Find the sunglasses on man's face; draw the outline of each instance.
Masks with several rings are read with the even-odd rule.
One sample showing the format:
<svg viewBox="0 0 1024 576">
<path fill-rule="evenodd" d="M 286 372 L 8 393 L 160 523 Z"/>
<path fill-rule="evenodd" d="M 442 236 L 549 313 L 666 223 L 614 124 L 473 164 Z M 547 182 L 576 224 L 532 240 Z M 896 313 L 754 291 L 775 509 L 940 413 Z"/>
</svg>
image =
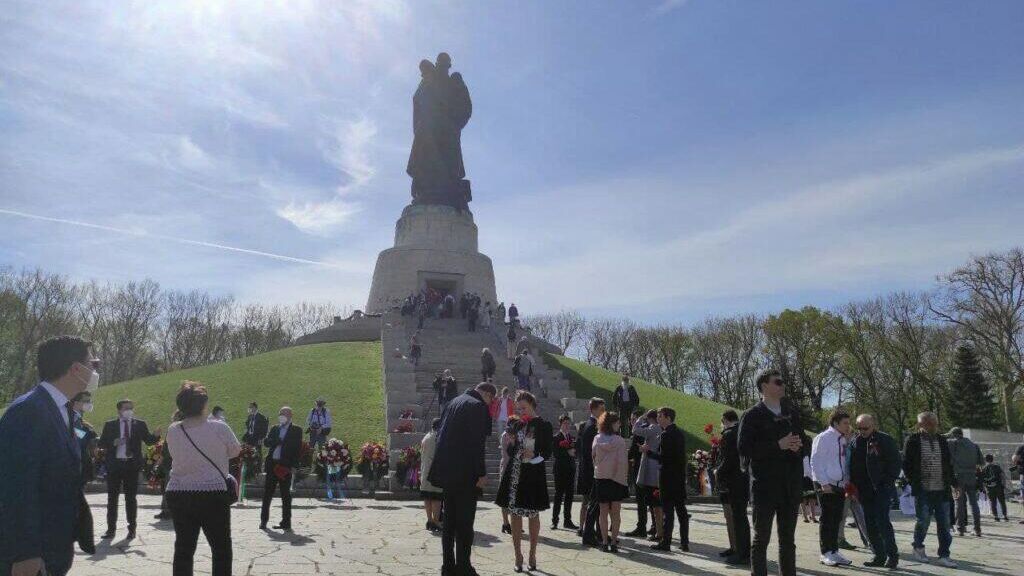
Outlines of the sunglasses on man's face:
<svg viewBox="0 0 1024 576">
<path fill-rule="evenodd" d="M 861 432 L 865 432 L 870 431 L 870 428 L 866 427 L 858 427 L 857 430 Z"/>
<path fill-rule="evenodd" d="M 779 386 L 784 386 L 784 381 L 780 379 L 774 379 L 770 382 L 774 385 Z"/>
</svg>

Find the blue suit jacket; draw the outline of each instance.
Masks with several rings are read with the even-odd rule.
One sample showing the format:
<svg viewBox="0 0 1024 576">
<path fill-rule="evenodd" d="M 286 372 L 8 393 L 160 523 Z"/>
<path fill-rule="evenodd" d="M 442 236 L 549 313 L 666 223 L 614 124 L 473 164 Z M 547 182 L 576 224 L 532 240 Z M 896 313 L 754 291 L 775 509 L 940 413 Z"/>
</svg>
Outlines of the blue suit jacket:
<svg viewBox="0 0 1024 576">
<path fill-rule="evenodd" d="M 71 568 L 81 489 L 81 455 L 79 447 L 48 392 L 39 385 L 33 390 L 16 399 L 0 419 L 0 574 L 8 574 L 10 563 L 41 556 L 48 571 L 55 574 L 64 574 Z"/>
</svg>

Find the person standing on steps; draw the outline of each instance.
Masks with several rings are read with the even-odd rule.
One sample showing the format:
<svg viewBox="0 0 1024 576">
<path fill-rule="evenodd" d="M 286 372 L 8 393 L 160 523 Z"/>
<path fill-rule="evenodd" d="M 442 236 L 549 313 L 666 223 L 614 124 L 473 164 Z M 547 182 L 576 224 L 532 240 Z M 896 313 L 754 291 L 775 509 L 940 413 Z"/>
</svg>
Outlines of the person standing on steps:
<svg viewBox="0 0 1024 576">
<path fill-rule="evenodd" d="M 482 381 L 491 381 L 495 375 L 496 369 L 496 362 L 494 357 L 489 348 L 483 348 L 481 354 L 481 367 Z"/>
<path fill-rule="evenodd" d="M 600 544 L 597 538 L 597 526 L 599 511 L 599 507 L 594 490 L 594 467 L 592 447 L 594 439 L 598 433 L 598 418 L 605 413 L 605 400 L 594 396 L 589 402 L 588 406 L 590 415 L 584 424 L 576 440 L 575 448 L 577 456 L 576 493 L 583 496 L 580 513 L 580 526 L 578 534 L 582 539 L 582 543 L 586 546 L 596 546 Z"/>
<path fill-rule="evenodd" d="M 107 479 L 107 531 L 103 538 L 112 539 L 116 532 L 119 495 L 123 491 L 125 498 L 125 508 L 128 525 L 128 539 L 135 538 L 137 523 L 137 495 L 139 475 L 144 463 L 142 444 L 153 446 L 160 438 L 161 431 L 159 428 L 151 434 L 145 421 L 134 418 L 134 405 L 131 400 L 123 399 L 117 402 L 118 418 L 105 423 L 98 445 L 106 451 Z"/>
<path fill-rule="evenodd" d="M 739 415 L 733 410 L 725 410 L 721 420 L 722 428 L 719 463 L 715 471 L 716 483 L 725 511 L 730 539 L 730 547 L 719 555 L 726 556 L 726 563 L 732 565 L 750 565 L 750 526 L 747 514 L 749 498 L 749 476 L 741 466 L 738 448 L 738 433 Z"/>
<path fill-rule="evenodd" d="M 531 384 L 530 377 L 532 373 L 532 362 L 528 350 L 524 350 L 515 358 L 512 368 L 512 374 L 516 377 L 518 390 L 531 391 Z"/>
<path fill-rule="evenodd" d="M 480 314 L 479 308 L 475 305 L 470 305 L 467 311 L 468 331 L 471 332 L 476 332 L 476 329 Z"/>
<path fill-rule="evenodd" d="M 964 436 L 963 430 L 957 427 L 950 429 L 948 443 L 956 487 L 956 525 L 960 537 L 966 533 L 968 504 L 974 521 L 974 532 L 977 537 L 982 537 L 981 524 L 981 514 L 978 502 L 978 489 L 977 478 L 978 472 L 984 463 L 980 449 L 974 442 Z"/>
<path fill-rule="evenodd" d="M 480 309 L 479 324 L 480 328 L 487 334 L 491 334 L 493 318 L 492 320 L 493 309 L 489 300 L 481 310 Z"/>
<path fill-rule="evenodd" d="M 508 310 L 508 314 L 509 322 L 510 326 L 517 327 L 519 326 L 519 313 L 518 309 L 514 303 L 511 304 Z"/>
<path fill-rule="evenodd" d="M 680 551 L 689 552 L 689 516 L 686 506 L 686 465 L 688 456 L 685 447 L 685 435 L 675 424 L 676 415 L 675 410 L 669 407 L 660 407 L 657 413 L 657 422 L 662 431 L 657 452 L 645 445 L 643 449 L 646 454 L 660 463 L 659 482 L 659 490 L 664 518 L 662 539 L 659 543 L 652 545 L 652 549 L 666 551 L 671 550 L 671 541 L 674 528 L 674 521 L 677 517 L 680 525 Z"/>
<path fill-rule="evenodd" d="M 777 370 L 769 370 L 759 375 L 756 381 L 762 399 L 759 403 L 745 412 L 741 418 L 737 441 L 740 458 L 750 475 L 753 510 L 754 535 L 751 550 L 751 576 L 767 576 L 767 549 L 771 536 L 773 522 L 777 524 L 780 576 L 796 576 L 795 534 L 797 513 L 802 494 L 803 460 L 810 450 L 810 442 L 805 433 L 799 413 L 785 397 L 785 383 Z"/>
<path fill-rule="evenodd" d="M 639 407 L 640 401 L 638 394 L 635 388 L 631 383 L 628 375 L 623 375 L 620 384 L 615 390 L 612 400 L 612 404 L 614 409 L 625 418 L 632 414 L 635 409 Z M 627 435 L 633 431 L 623 426 L 623 434 Z"/>
<path fill-rule="evenodd" d="M 949 558 L 952 541 L 949 510 L 950 492 L 955 483 L 949 447 L 945 438 L 938 434 L 938 416 L 931 412 L 923 412 L 918 415 L 918 431 L 907 438 L 903 452 L 903 471 L 910 485 L 915 501 L 916 522 L 913 540 L 913 556 L 918 561 L 926 564 L 929 560 L 925 552 L 924 543 L 932 517 L 935 518 L 939 545 L 937 565 L 953 568 L 957 565 Z"/>
<path fill-rule="evenodd" d="M 488 407 L 496 392 L 492 383 L 482 383 L 453 399 L 442 414 L 433 461 L 427 476 L 429 482 L 443 491 L 442 576 L 476 576 L 471 559 L 477 501 L 487 479 L 485 456 L 487 436 L 491 434 L 491 422 Z"/>
<path fill-rule="evenodd" d="M 573 429 L 571 419 L 566 413 L 559 417 L 559 431 L 553 439 L 555 497 L 552 509 L 552 522 L 551 526 L 553 530 L 558 528 L 560 511 L 564 522 L 564 528 L 578 530 L 579 526 L 572 521 L 572 508 L 574 493 L 575 467 L 576 467 Z"/>
<path fill-rule="evenodd" d="M 446 369 L 436 375 L 432 385 L 436 395 L 439 408 L 439 414 L 442 413 L 450 401 L 454 399 L 458 394 L 457 383 L 450 369 Z"/>
<path fill-rule="evenodd" d="M 316 451 L 326 443 L 332 430 L 332 417 L 330 411 L 326 406 L 326 401 L 323 396 L 319 396 L 316 400 L 314 408 L 311 409 L 307 419 L 307 431 L 309 435 L 311 448 Z"/>
<path fill-rule="evenodd" d="M 866 532 L 869 538 L 874 557 L 863 564 L 868 567 L 886 567 L 894 570 L 898 564 L 899 556 L 890 515 L 891 503 L 895 495 L 895 484 L 900 475 L 901 461 L 898 445 L 892 437 L 878 429 L 874 417 L 869 414 L 860 414 L 855 421 L 858 434 L 851 447 L 850 468 L 850 480 L 854 496 L 863 508 Z"/>
<path fill-rule="evenodd" d="M 513 360 L 516 356 L 517 336 L 514 325 L 510 323 L 506 335 L 506 351 L 508 360 Z"/>
<path fill-rule="evenodd" d="M 264 441 L 265 447 L 269 450 L 265 464 L 265 480 L 261 512 L 260 529 L 265 531 L 269 519 L 270 508 L 275 490 L 279 490 L 282 503 L 282 521 L 273 528 L 291 532 L 291 487 L 293 471 L 297 465 L 302 446 L 302 429 L 292 423 L 293 412 L 290 407 L 285 406 L 280 409 L 278 419 L 279 424 L 271 428 Z"/>
<path fill-rule="evenodd" d="M 422 354 L 422 347 L 420 341 L 420 329 L 417 329 L 410 338 L 409 353 L 409 357 L 413 366 L 417 368 Z"/>
<path fill-rule="evenodd" d="M 501 392 L 492 402 L 491 419 L 497 423 L 496 429 L 498 434 L 503 433 L 506 429 L 508 420 L 513 416 L 515 407 L 512 399 L 510 396 L 508 387 L 502 387 Z"/>
</svg>

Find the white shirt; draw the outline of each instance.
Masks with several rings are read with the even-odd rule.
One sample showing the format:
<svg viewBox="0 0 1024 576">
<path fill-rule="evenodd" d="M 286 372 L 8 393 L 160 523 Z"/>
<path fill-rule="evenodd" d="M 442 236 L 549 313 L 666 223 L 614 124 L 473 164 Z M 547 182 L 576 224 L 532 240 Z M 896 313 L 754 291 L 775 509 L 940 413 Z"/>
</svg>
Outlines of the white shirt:
<svg viewBox="0 0 1024 576">
<path fill-rule="evenodd" d="M 280 460 L 283 443 L 284 440 L 290 427 L 290 421 L 288 425 L 281 425 L 279 431 L 279 437 L 280 441 L 272 454 L 272 460 Z"/>
<path fill-rule="evenodd" d="M 847 440 L 835 427 L 830 427 L 813 438 L 811 454 L 811 463 L 812 479 L 822 485 L 845 486 L 848 479 L 848 472 L 846 464 L 845 455 Z"/>
<path fill-rule="evenodd" d="M 41 381 L 40 386 L 49 393 L 53 401 L 54 401 L 63 420 L 66 428 L 70 428 L 70 423 L 67 408 L 68 398 L 58 389 L 47 381 Z"/>
</svg>

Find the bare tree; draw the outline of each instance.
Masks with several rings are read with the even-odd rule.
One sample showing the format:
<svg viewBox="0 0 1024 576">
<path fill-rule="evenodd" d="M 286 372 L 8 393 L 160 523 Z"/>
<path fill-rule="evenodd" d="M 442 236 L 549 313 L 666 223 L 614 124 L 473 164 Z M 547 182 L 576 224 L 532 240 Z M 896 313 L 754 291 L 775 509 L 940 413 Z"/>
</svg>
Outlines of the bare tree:
<svg viewBox="0 0 1024 576">
<path fill-rule="evenodd" d="M 990 362 L 1000 388 L 1000 397 L 1008 432 L 1014 421 L 1014 402 L 1024 382 L 1024 251 L 1016 248 L 1005 253 L 979 256 L 947 275 L 939 277 L 940 289 L 930 308 L 940 318 L 957 326 L 970 338 Z"/>
<path fill-rule="evenodd" d="M 694 349 L 693 340 L 687 330 L 678 326 L 668 326 L 654 329 L 655 347 L 655 352 L 657 359 L 657 373 L 652 381 L 661 385 L 683 391 L 686 383 L 692 378 L 696 367 L 696 358 Z"/>
<path fill-rule="evenodd" d="M 756 396 L 753 384 L 754 375 L 762 364 L 757 354 L 763 337 L 760 320 L 752 315 L 730 318 L 708 318 L 692 331 L 695 359 L 698 366 L 695 393 L 721 403 L 743 408 L 752 405 Z"/>
</svg>

